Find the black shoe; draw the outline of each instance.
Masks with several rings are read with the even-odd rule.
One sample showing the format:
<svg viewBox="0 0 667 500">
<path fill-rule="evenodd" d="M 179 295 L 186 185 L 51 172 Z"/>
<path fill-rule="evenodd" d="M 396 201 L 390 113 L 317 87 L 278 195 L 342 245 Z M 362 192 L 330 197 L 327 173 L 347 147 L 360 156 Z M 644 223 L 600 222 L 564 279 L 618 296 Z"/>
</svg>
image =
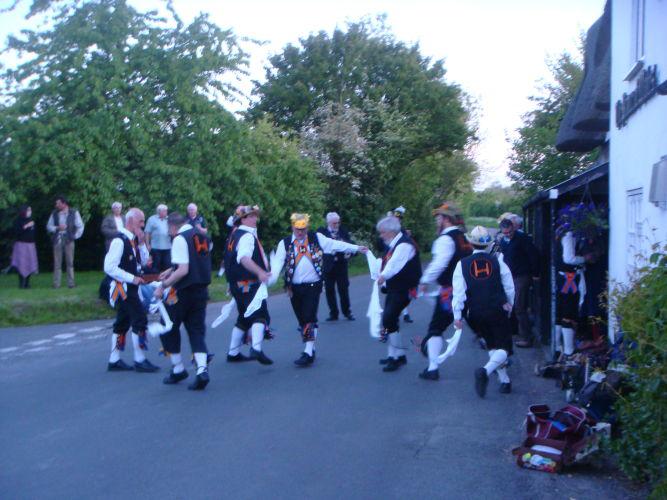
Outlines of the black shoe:
<svg viewBox="0 0 667 500">
<path fill-rule="evenodd" d="M 414 322 L 410 316 L 409 314 L 405 314 L 403 317 L 404 322 L 408 323 L 412 323 Z"/>
<path fill-rule="evenodd" d="M 233 355 L 227 354 L 227 362 L 240 362 L 251 361 L 251 358 L 239 352 L 235 355 Z"/>
<path fill-rule="evenodd" d="M 184 370 L 178 373 L 174 373 L 172 369 L 167 377 L 163 378 L 163 383 L 167 385 L 173 385 L 178 383 L 188 377 L 188 371 Z"/>
<path fill-rule="evenodd" d="M 205 370 L 201 373 L 196 375 L 195 380 L 188 387 L 189 390 L 203 390 L 208 384 L 210 380 L 207 370 Z"/>
<path fill-rule="evenodd" d="M 295 365 L 303 367 L 308 366 L 313 364 L 314 360 L 314 356 L 309 355 L 305 352 L 302 352 L 300 358 L 294 361 Z"/>
<path fill-rule="evenodd" d="M 347 320 L 351 321 L 355 321 L 356 318 L 354 317 L 352 313 L 349 313 L 344 315 Z"/>
<path fill-rule="evenodd" d="M 432 380 L 434 381 L 439 380 L 439 371 L 438 369 L 432 370 L 425 369 L 423 372 L 419 373 L 419 378 L 426 380 Z"/>
<path fill-rule="evenodd" d="M 336 321 L 338 320 L 338 316 L 336 315 L 331 315 L 325 319 L 327 320 L 325 321 Z"/>
<path fill-rule="evenodd" d="M 398 370 L 402 364 L 399 360 L 393 358 L 389 358 L 389 360 L 383 368 L 383 372 L 392 372 Z"/>
<path fill-rule="evenodd" d="M 113 363 L 109 362 L 107 370 L 110 371 L 132 371 L 134 368 L 128 365 L 121 359 L 119 359 L 119 360 Z"/>
<path fill-rule="evenodd" d="M 273 361 L 264 354 L 263 351 L 258 351 L 253 348 L 250 348 L 250 359 L 253 359 L 264 365 L 269 365 L 273 364 Z"/>
<path fill-rule="evenodd" d="M 511 393 L 511 382 L 507 383 L 501 383 L 499 391 L 500 393 L 507 394 Z"/>
<path fill-rule="evenodd" d="M 397 362 L 401 365 L 406 365 L 407 363 L 407 359 L 405 355 L 402 355 L 398 357 Z M 388 357 L 379 360 L 379 364 L 384 365 L 388 364 L 389 362 L 392 358 Z"/>
<path fill-rule="evenodd" d="M 157 366 L 153 365 L 148 359 L 145 359 L 141 362 L 134 362 L 134 368 L 136 372 L 150 373 L 155 372 L 161 369 Z"/>
<path fill-rule="evenodd" d="M 475 389 L 479 397 L 484 398 L 485 396 L 488 383 L 488 376 L 484 368 L 479 368 L 474 371 L 475 381 Z"/>
</svg>

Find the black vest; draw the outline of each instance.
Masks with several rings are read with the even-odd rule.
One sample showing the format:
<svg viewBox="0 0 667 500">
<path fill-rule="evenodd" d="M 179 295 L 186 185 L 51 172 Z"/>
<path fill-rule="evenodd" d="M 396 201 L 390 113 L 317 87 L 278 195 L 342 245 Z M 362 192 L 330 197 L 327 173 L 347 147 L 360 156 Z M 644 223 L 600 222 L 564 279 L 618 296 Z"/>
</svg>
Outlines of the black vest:
<svg viewBox="0 0 667 500">
<path fill-rule="evenodd" d="M 292 240 L 292 235 L 284 237 L 283 241 L 286 251 L 285 262 L 284 266 L 285 270 L 284 274 L 285 286 L 290 286 L 292 282 L 294 273 L 296 268 L 296 257 L 294 249 L 294 242 L 298 240 Z M 308 250 L 311 256 L 311 262 L 317 274 L 321 279 L 323 271 L 323 251 L 319 244 L 316 232 L 308 231 L 307 235 L 308 241 Z M 304 256 L 303 258 L 308 258 Z"/>
<path fill-rule="evenodd" d="M 469 312 L 476 314 L 483 314 L 487 312 L 496 312 L 507 300 L 502 284 L 499 261 L 496 257 L 484 252 L 479 252 L 461 259 L 462 274 L 467 286 L 466 295 L 466 306 Z"/>
<path fill-rule="evenodd" d="M 234 228 L 228 239 L 225 251 L 225 270 L 227 274 L 227 278 L 229 283 L 235 286 L 238 281 L 256 280 L 257 276 L 253 273 L 237 262 L 238 248 L 239 241 L 244 234 L 251 234 L 255 239 L 255 244 L 252 256 L 252 261 L 265 271 L 269 271 L 268 270 L 261 253 L 259 240 L 253 235 L 247 231 L 239 228 Z"/>
<path fill-rule="evenodd" d="M 140 276 L 144 273 L 141 271 L 140 260 L 140 252 L 137 246 L 136 256 L 131 241 L 124 233 L 118 232 L 115 237 L 121 239 L 123 242 L 123 252 L 119 264 L 119 268 L 126 272 L 136 276 Z M 137 260 L 137 256 L 139 256 L 139 266 Z"/>
<path fill-rule="evenodd" d="M 454 270 L 458 262 L 463 258 L 472 254 L 472 247 L 466 238 L 464 233 L 458 229 L 453 229 L 444 234 L 442 234 L 438 237 L 451 237 L 455 244 L 455 252 L 448 264 L 437 279 L 438 284 L 444 287 L 451 287 Z"/>
<path fill-rule="evenodd" d="M 175 283 L 175 288 L 180 291 L 194 285 L 203 286 L 210 284 L 211 280 L 211 240 L 205 235 L 193 229 L 189 229 L 179 234 L 185 239 L 187 244 L 189 257 L 188 274 Z"/>
<path fill-rule="evenodd" d="M 383 257 L 382 262 L 382 270 L 385 266 L 388 261 L 389 261 L 394 250 L 399 244 L 406 243 L 414 247 L 415 251 L 415 255 L 407 262 L 399 272 L 387 281 L 384 289 L 389 292 L 400 291 L 406 291 L 417 286 L 422 274 L 422 268 L 420 260 L 419 251 L 413 239 L 404 232 L 402 232 L 401 237 L 394 247 L 388 250 Z"/>
</svg>

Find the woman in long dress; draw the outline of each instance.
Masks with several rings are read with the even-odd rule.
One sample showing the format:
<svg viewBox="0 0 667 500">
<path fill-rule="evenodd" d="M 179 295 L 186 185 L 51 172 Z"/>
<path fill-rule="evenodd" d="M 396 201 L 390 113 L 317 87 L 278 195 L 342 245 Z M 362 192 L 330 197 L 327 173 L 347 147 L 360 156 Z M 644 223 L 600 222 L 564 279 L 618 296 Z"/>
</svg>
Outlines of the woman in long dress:
<svg viewBox="0 0 667 500">
<path fill-rule="evenodd" d="M 38 265 L 35 242 L 35 223 L 32 217 L 32 212 L 31 207 L 27 205 L 22 205 L 14 224 L 14 231 L 16 238 L 13 248 L 11 264 L 17 271 L 19 276 L 19 288 L 30 288 L 29 281 L 31 275 L 38 272 Z"/>
</svg>

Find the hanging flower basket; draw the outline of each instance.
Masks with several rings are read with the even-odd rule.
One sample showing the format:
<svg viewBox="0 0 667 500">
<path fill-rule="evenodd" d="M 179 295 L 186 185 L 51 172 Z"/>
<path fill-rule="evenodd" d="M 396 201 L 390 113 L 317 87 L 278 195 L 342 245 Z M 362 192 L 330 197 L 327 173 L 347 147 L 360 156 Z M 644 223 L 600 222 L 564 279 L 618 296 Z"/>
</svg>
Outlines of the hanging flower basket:
<svg viewBox="0 0 667 500">
<path fill-rule="evenodd" d="M 559 210 L 557 216 L 555 224 L 555 235 L 558 240 L 568 231 L 572 231 L 575 238 L 596 241 L 605 235 L 609 228 L 607 211 L 606 207 L 596 207 L 594 203 L 581 203 L 575 204 L 569 204 Z"/>
</svg>

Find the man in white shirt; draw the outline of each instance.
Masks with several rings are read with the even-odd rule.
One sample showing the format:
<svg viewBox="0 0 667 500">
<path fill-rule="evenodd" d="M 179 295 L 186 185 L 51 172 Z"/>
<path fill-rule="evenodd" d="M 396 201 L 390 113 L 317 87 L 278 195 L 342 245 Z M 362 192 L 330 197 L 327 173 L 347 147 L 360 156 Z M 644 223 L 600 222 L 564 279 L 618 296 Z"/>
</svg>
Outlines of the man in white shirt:
<svg viewBox="0 0 667 500">
<path fill-rule="evenodd" d="M 304 367 L 312 365 L 315 359 L 314 343 L 318 332 L 318 324 L 317 313 L 322 287 L 323 265 L 323 253 L 344 252 L 367 252 L 367 248 L 339 240 L 328 238 L 321 233 L 308 230 L 310 218 L 308 214 L 293 213 L 291 217 L 292 233 L 278 243 L 276 253 L 276 261 L 284 262 L 285 272 L 285 286 L 290 297 L 291 303 L 299 325 L 304 345 L 304 350 L 299 358 L 295 361 L 296 366 Z"/>
<path fill-rule="evenodd" d="M 489 375 L 495 371 L 501 383 L 500 393 L 511 393 L 511 383 L 506 371 L 505 364 L 512 351 L 512 337 L 508 317 L 511 312 L 515 291 L 511 272 L 508 266 L 504 263 L 502 255 L 491 255 L 487 251 L 493 240 L 486 229 L 477 225 L 467 236 L 474 249 L 472 255 L 462 258 L 456 266 L 453 276 L 453 298 L 452 303 L 455 327 L 462 330 L 462 312 L 467 305 L 467 321 L 472 330 L 485 339 L 490 360 L 482 367 L 475 370 L 475 388 L 480 397 L 485 397 Z"/>
<path fill-rule="evenodd" d="M 185 216 L 175 212 L 168 216 L 169 233 L 173 238 L 171 253 L 171 261 L 174 266 L 160 274 L 161 283 L 154 292 L 156 297 L 162 299 L 165 288 L 172 287 L 166 301 L 171 307 L 170 313 L 173 323 L 173 329 L 161 337 L 164 349 L 169 354 L 172 365 L 171 373 L 163 380 L 163 384 L 172 385 L 176 384 L 189 376 L 182 363 L 180 328 L 181 324 L 185 325 L 196 367 L 195 381 L 188 386 L 189 390 L 201 391 L 209 384 L 208 365 L 208 352 L 205 340 L 205 332 L 206 308 L 208 300 L 208 286 L 211 281 L 211 241 L 206 234 L 201 233 L 186 222 Z"/>
<path fill-rule="evenodd" d="M 126 215 L 125 227 L 120 229 L 112 240 L 104 262 L 104 272 L 113 279 L 110 294 L 110 299 L 117 311 L 116 321 L 114 322 L 110 356 L 108 366 L 108 371 L 124 371 L 133 369 L 120 358 L 120 352 L 124 350 L 126 333 L 132 328 L 132 339 L 134 359 L 134 370 L 138 372 L 154 372 L 160 369 L 148 361 L 143 352 L 147 347 L 146 337 L 147 319 L 146 312 L 141 302 L 138 287 L 145 282 L 142 277 L 142 263 L 148 262 L 149 254 L 143 239 L 144 213 L 137 208 L 131 208 Z"/>
<path fill-rule="evenodd" d="M 84 224 L 78 210 L 70 207 L 67 199 L 63 196 L 58 196 L 55 200 L 55 209 L 50 216 L 47 223 L 47 231 L 51 236 L 53 245 L 54 263 L 53 288 L 60 288 L 61 280 L 63 253 L 65 256 L 68 288 L 75 288 L 74 273 L 74 263 L 75 241 L 81 238 L 84 231 Z"/>
<path fill-rule="evenodd" d="M 556 252 L 556 352 L 562 352 L 567 358 L 575 352 L 575 332 L 579 318 L 580 309 L 585 293 L 585 282 L 583 278 L 583 270 L 585 263 L 591 260 L 592 256 L 583 256 L 578 254 L 577 241 L 572 231 L 566 231 L 560 238 L 560 247 Z"/>
<path fill-rule="evenodd" d="M 464 224 L 463 218 L 460 211 L 451 202 L 447 202 L 433 210 L 438 236 L 432 245 L 432 259 L 421 278 L 420 283 L 421 291 L 425 292 L 427 285 L 439 285 L 439 295 L 436 299 L 435 308 L 428 329 L 428 333 L 422 342 L 421 351 L 429 360 L 429 367 L 419 374 L 420 379 L 435 381 L 439 379 L 439 373 L 437 360 L 444 345 L 442 334 L 453 323 L 454 319 L 452 308 L 452 277 L 455 268 L 460 259 L 472 254 L 472 248 L 459 226 Z"/>
<path fill-rule="evenodd" d="M 401 230 L 401 224 L 397 217 L 389 216 L 379 220 L 376 228 L 382 241 L 387 249 L 382 259 L 381 271 L 377 283 L 382 287 L 381 291 L 387 295 L 382 318 L 382 325 L 381 342 L 388 342 L 388 355 L 383 368 L 383 372 L 394 372 L 407 362 L 406 354 L 407 350 L 403 344 L 399 330 L 399 322 L 400 314 L 410 301 L 411 295 L 416 291 L 422 272 L 418 249 L 411 237 Z"/>
<path fill-rule="evenodd" d="M 234 226 L 227 240 L 224 258 L 224 266 L 231 293 L 237 305 L 238 317 L 232 332 L 227 358 L 227 362 L 241 362 L 253 359 L 264 365 L 270 365 L 274 362 L 263 351 L 263 340 L 270 337 L 268 324 L 270 320 L 266 298 L 262 300 L 259 308 L 246 317 L 245 314 L 262 284 L 267 282 L 271 276 L 268 260 L 257 234 L 257 226 L 260 214 L 260 207 L 243 205 L 236 208 L 232 222 Z M 240 348 L 248 340 L 251 344 L 249 356 L 242 355 Z"/>
</svg>

